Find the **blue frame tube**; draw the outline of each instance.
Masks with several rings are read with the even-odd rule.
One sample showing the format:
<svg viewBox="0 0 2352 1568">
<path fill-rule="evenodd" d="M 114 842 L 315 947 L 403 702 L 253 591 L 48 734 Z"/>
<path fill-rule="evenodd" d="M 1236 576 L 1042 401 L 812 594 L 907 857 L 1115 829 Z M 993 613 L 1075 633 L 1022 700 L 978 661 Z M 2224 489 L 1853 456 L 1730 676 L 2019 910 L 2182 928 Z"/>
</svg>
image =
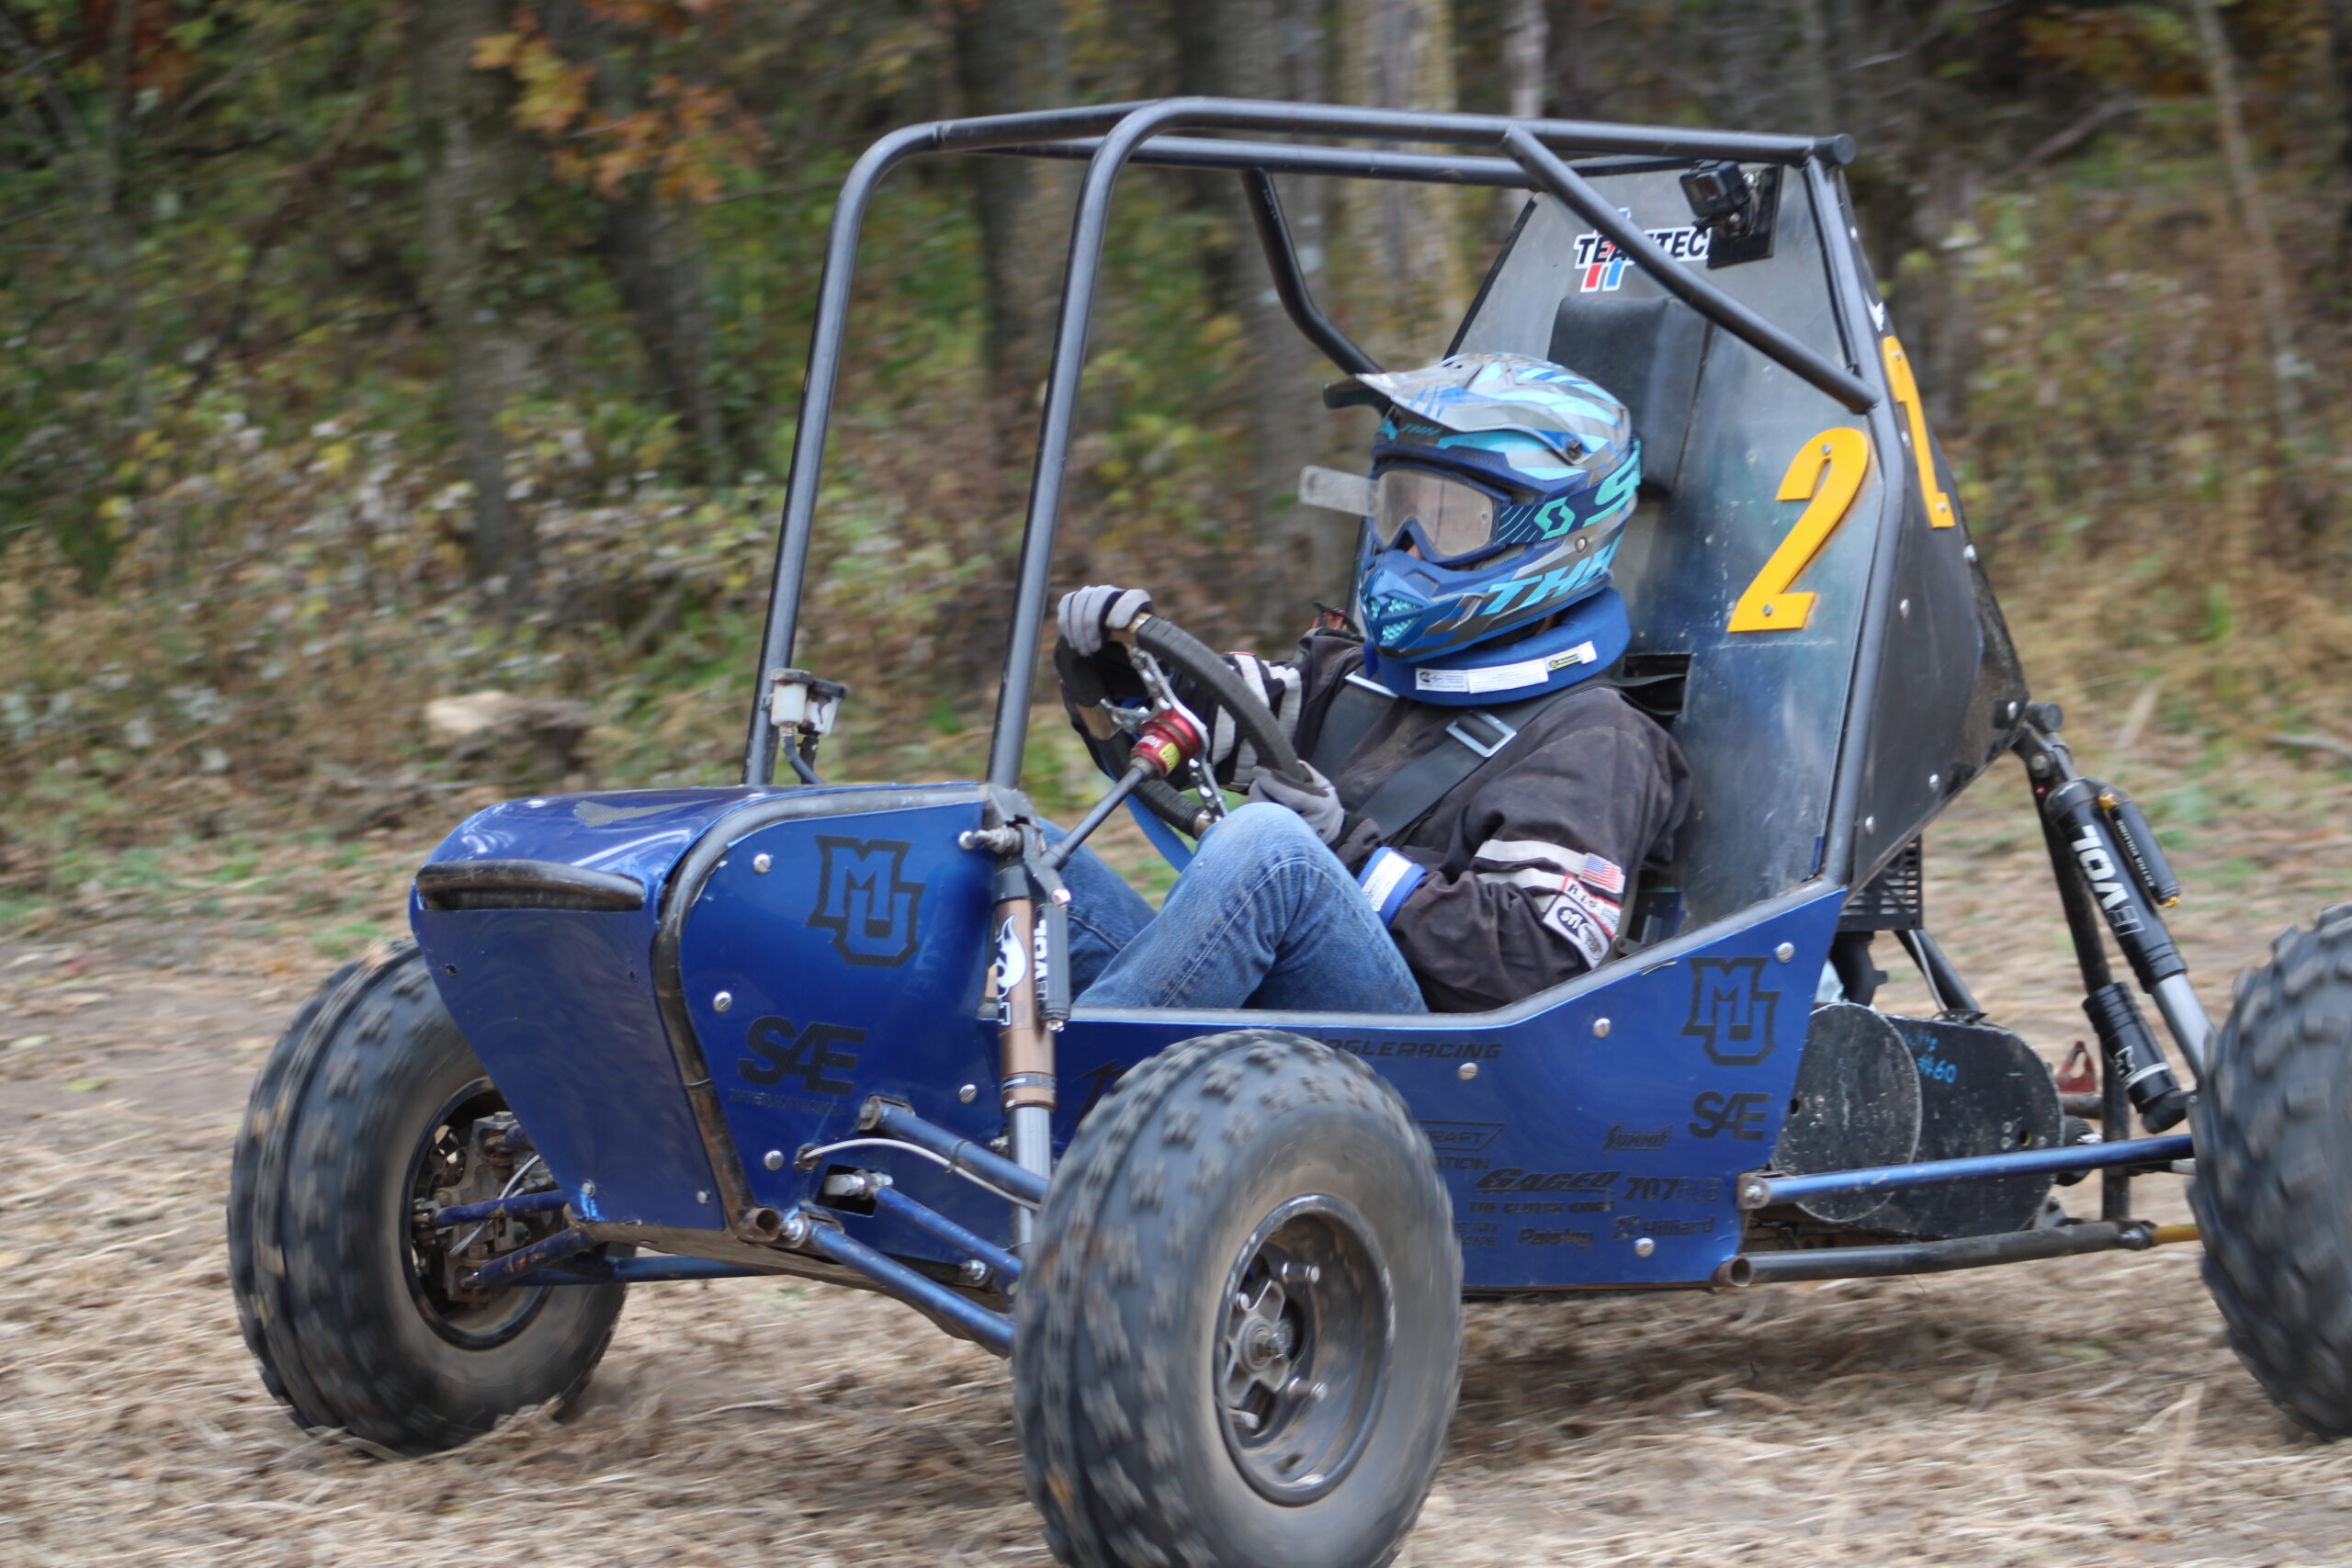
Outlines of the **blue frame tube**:
<svg viewBox="0 0 2352 1568">
<path fill-rule="evenodd" d="M 1011 1285 L 1020 1278 L 1023 1267 L 1018 1258 L 955 1221 L 886 1186 L 875 1190 L 872 1200 L 876 1213 L 900 1220 L 982 1261 L 1002 1285 Z"/>
<path fill-rule="evenodd" d="M 2164 1165 L 2193 1156 L 2193 1139 L 2185 1134 L 2113 1143 L 2086 1145 L 1803 1176 L 1749 1176 L 1741 1179 L 1738 1195 L 1741 1208 L 1750 1210 L 1838 1193 L 1926 1187 L 2020 1175 L 2088 1170 L 2132 1165 Z"/>
<path fill-rule="evenodd" d="M 571 1257 L 596 1245 L 594 1239 L 578 1228 L 568 1228 L 516 1251 L 491 1260 L 470 1277 L 467 1283 L 481 1288 L 499 1288 L 523 1282 L 522 1277 Z"/>
<path fill-rule="evenodd" d="M 1043 1202 L 1046 1190 L 1046 1179 L 984 1146 L 923 1120 L 907 1108 L 876 1099 L 860 1116 L 863 1129 L 925 1149 L 945 1160 L 952 1170 L 975 1177 L 1033 1206 Z"/>
<path fill-rule="evenodd" d="M 568 1202 L 568 1194 L 560 1190 L 530 1193 L 470 1204 L 458 1205 L 436 1211 L 431 1216 L 431 1224 L 438 1229 L 560 1209 Z"/>
<path fill-rule="evenodd" d="M 866 1277 L 889 1295 L 957 1328 L 968 1337 L 1001 1357 L 1009 1357 L 1013 1338 L 1011 1318 L 987 1308 L 846 1235 L 827 1220 L 812 1224 L 807 1246 L 827 1258 Z"/>
<path fill-rule="evenodd" d="M 751 1277 L 796 1279 L 791 1270 L 764 1269 L 698 1258 L 657 1256 L 603 1260 L 599 1263 L 544 1269 L 533 1274 L 527 1283 L 555 1285 L 652 1282 Z"/>
</svg>

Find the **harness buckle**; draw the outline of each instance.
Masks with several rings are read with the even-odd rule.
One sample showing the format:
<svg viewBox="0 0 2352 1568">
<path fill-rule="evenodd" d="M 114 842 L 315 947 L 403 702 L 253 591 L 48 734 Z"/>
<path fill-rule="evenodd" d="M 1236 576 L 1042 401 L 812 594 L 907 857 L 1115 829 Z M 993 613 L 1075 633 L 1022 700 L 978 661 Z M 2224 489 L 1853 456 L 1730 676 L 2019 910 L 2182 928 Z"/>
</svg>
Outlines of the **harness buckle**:
<svg viewBox="0 0 2352 1568">
<path fill-rule="evenodd" d="M 1490 712 L 1474 708 L 1448 725 L 1445 733 L 1483 759 L 1490 759 L 1515 738 L 1518 731 Z M 1463 725 L 1469 719 L 1480 720 L 1498 733 L 1491 741 L 1482 741 L 1464 729 Z"/>
</svg>

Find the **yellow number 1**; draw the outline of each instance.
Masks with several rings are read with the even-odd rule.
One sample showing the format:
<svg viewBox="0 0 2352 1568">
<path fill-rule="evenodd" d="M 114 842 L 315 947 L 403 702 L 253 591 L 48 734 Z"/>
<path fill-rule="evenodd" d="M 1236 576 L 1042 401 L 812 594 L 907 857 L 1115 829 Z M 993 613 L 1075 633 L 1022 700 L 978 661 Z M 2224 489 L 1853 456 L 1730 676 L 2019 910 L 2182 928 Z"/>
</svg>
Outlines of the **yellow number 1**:
<svg viewBox="0 0 2352 1568">
<path fill-rule="evenodd" d="M 1801 628 L 1808 623 L 1817 594 L 1791 592 L 1791 586 L 1817 556 L 1851 505 L 1870 468 L 1870 445 L 1862 430 L 1843 426 L 1827 429 L 1807 441 L 1790 464 L 1778 492 L 1778 500 L 1809 502 L 1798 520 L 1733 607 L 1728 627 L 1733 633 Z"/>
<path fill-rule="evenodd" d="M 1930 526 L 1940 528 L 1953 526 L 1957 520 L 1949 499 L 1938 482 L 1923 405 L 1907 355 L 1896 338 L 1891 335 L 1883 339 L 1883 355 L 1892 393 L 1906 416 L 1914 462 L 1918 475 L 1921 497 Z"/>
</svg>

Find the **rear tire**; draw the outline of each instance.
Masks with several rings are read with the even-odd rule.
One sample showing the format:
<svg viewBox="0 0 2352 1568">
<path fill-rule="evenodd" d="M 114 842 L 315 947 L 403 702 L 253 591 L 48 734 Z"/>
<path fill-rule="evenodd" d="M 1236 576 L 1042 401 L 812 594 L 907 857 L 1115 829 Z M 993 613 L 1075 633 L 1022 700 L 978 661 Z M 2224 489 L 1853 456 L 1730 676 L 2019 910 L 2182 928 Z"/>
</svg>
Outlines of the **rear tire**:
<svg viewBox="0 0 2352 1568">
<path fill-rule="evenodd" d="M 338 1428 L 398 1453 L 424 1453 L 462 1444 L 513 1411 L 574 1399 L 607 1346 L 627 1287 L 616 1284 L 510 1289 L 477 1303 L 452 1303 L 412 1246 L 411 1206 L 434 1179 L 424 1163 L 454 1146 L 450 1134 L 504 1106 L 443 1005 L 421 953 L 402 940 L 335 972 L 298 1013 L 260 1071 L 236 1142 L 227 1220 L 231 1280 L 243 1332 L 268 1389 L 305 1428 Z"/>
<path fill-rule="evenodd" d="M 2205 1247 L 2203 1273 L 2237 1354 L 2277 1403 L 2301 1425 L 2325 1438 L 2352 1436 L 2352 903 L 2323 910 L 2316 931 L 2290 929 L 2273 942 L 2271 963 L 2239 978 L 2233 1010 L 2216 1040 L 2213 1065 L 2191 1106 L 2198 1173 L 2189 1193 Z"/>
<path fill-rule="evenodd" d="M 1250 1029 L 1186 1042 L 1127 1073 L 1079 1129 L 1039 1215 L 1037 1251 L 1017 1291 L 1012 1373 L 1025 1479 L 1056 1555 L 1074 1568 L 1374 1568 L 1395 1556 L 1433 1480 L 1458 1393 L 1463 1263 L 1430 1147 L 1395 1090 L 1353 1058 L 1293 1034 Z"/>
</svg>

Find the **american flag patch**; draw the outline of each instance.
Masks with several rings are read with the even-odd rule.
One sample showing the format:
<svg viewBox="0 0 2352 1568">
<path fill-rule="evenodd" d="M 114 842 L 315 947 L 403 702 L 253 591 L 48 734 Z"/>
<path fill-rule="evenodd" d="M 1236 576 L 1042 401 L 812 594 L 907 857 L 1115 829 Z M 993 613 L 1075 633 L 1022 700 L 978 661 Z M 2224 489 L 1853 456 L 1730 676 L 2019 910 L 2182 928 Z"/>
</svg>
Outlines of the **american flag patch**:
<svg viewBox="0 0 2352 1568">
<path fill-rule="evenodd" d="M 1582 882 L 1622 901 L 1625 888 L 1625 873 L 1616 863 L 1596 854 L 1588 853 L 1574 874 Z"/>
</svg>

